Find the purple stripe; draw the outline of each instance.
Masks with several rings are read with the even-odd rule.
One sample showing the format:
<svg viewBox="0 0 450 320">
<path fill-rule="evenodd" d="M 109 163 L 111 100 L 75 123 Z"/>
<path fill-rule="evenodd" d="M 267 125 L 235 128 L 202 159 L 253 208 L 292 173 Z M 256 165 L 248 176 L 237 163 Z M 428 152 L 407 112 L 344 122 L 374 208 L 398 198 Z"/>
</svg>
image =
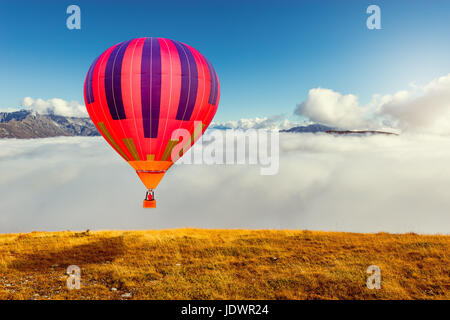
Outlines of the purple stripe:
<svg viewBox="0 0 450 320">
<path fill-rule="evenodd" d="M 197 66 L 194 57 L 192 53 L 187 46 L 177 41 L 172 41 L 177 49 L 179 55 L 181 66 L 181 87 L 180 98 L 176 118 L 178 120 L 190 120 L 195 104 L 197 95 L 198 83 L 198 75 Z"/>
<path fill-rule="evenodd" d="M 93 66 L 93 64 L 92 64 L 89 69 L 88 73 L 86 77 L 85 88 L 85 93 L 87 104 L 89 104 L 93 102 L 92 97 L 91 99 L 92 84 L 90 78 L 91 80 L 91 73 Z"/>
<path fill-rule="evenodd" d="M 86 80 L 85 89 L 87 103 L 89 104 L 93 102 L 94 102 L 94 97 L 92 84 L 93 80 L 93 76 L 95 67 L 99 57 L 97 57 L 91 65 L 88 72 Z"/>
<path fill-rule="evenodd" d="M 158 133 L 161 93 L 161 55 L 159 41 L 157 38 L 146 38 L 143 47 L 141 65 L 141 99 L 143 123 L 144 133 L 144 137 L 149 138 L 156 138 Z"/>
<path fill-rule="evenodd" d="M 215 94 L 213 100 L 213 105 L 216 105 L 217 104 L 219 89 L 218 81 L 218 77 L 216 72 L 214 72 L 215 76 Z"/>
<path fill-rule="evenodd" d="M 219 93 L 218 86 L 218 77 L 216 72 L 213 66 L 211 64 L 211 67 L 214 72 L 214 88 L 215 86 L 213 101 L 212 105 L 216 105 L 218 96 L 218 91 Z"/>
<path fill-rule="evenodd" d="M 120 43 L 116 46 L 112 51 L 106 65 L 105 74 L 105 92 L 108 106 L 113 120 L 118 120 L 126 118 L 122 97 L 121 81 L 122 65 L 124 55 L 127 48 L 131 40 Z"/>
<path fill-rule="evenodd" d="M 218 92 L 218 86 L 217 75 L 211 63 L 205 58 L 205 59 L 207 63 L 210 75 L 211 83 L 211 87 L 210 94 L 208 102 L 209 103 L 213 105 L 215 105 L 217 100 Z"/>
</svg>

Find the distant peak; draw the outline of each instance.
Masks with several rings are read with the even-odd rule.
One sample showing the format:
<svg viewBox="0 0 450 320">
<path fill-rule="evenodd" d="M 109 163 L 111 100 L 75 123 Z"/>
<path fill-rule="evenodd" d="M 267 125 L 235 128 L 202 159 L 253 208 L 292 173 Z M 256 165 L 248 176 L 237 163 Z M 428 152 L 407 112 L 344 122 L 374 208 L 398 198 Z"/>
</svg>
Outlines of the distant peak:
<svg viewBox="0 0 450 320">
<path fill-rule="evenodd" d="M 338 128 L 330 127 L 322 124 L 316 123 L 317 124 L 312 124 L 301 126 L 297 126 L 286 130 L 282 130 L 279 132 L 308 133 L 324 132 L 334 130 L 339 130 Z"/>
</svg>

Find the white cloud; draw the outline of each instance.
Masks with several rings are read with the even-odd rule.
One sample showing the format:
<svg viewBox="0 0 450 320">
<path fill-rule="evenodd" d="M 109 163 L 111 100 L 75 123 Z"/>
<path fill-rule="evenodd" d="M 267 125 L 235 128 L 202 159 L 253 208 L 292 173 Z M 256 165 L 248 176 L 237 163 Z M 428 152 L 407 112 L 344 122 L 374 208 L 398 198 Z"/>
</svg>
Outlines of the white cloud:
<svg viewBox="0 0 450 320">
<path fill-rule="evenodd" d="M 282 117 L 277 115 L 277 116 L 258 118 L 259 117 L 254 118 L 242 119 L 230 121 L 218 122 L 212 122 L 210 126 L 212 128 L 217 128 L 238 129 L 242 130 L 255 129 L 278 129 L 280 130 L 285 129 L 289 129 L 296 126 L 300 125 L 299 123 L 291 121 L 287 119 L 283 119 Z"/>
<path fill-rule="evenodd" d="M 30 97 L 25 97 L 21 102 L 21 106 L 26 109 L 30 109 L 35 111 L 40 114 L 52 114 L 70 117 L 87 117 L 88 114 L 84 105 L 80 105 L 77 101 L 66 101 L 60 98 L 56 98 L 45 100 L 38 98 L 39 99 L 34 99 Z"/>
<path fill-rule="evenodd" d="M 450 136 L 404 134 L 400 136 L 337 137 L 325 134 L 281 134 L 280 167 L 279 174 L 272 176 L 261 176 L 258 166 L 238 165 L 229 166 L 181 165 L 171 168 L 156 191 L 157 209 L 141 209 L 145 189 L 130 166 L 115 153 L 102 138 L 67 137 L 27 140 L 0 140 L 0 199 L 2 206 L 0 217 L 0 233 L 37 230 L 124 229 L 145 229 L 187 227 L 228 228 L 285 228 L 366 232 L 378 231 L 399 232 L 448 233 L 450 222 L 450 198 L 448 194 L 450 151 Z"/>
<path fill-rule="evenodd" d="M 351 129 L 383 129 L 387 127 L 401 130 L 405 132 L 418 132 L 450 135 L 450 74 L 431 81 L 422 87 L 412 83 L 409 90 L 403 90 L 391 95 L 383 95 L 375 94 L 368 105 L 362 106 L 355 95 L 344 95 L 329 89 L 316 88 L 310 90 L 308 99 L 298 105 L 294 113 L 307 117 L 312 121 L 332 126 Z"/>
<path fill-rule="evenodd" d="M 441 134 L 450 134 L 450 74 L 437 79 L 418 89 L 419 93 L 411 92 L 402 92 L 392 96 L 385 96 L 384 103 L 380 105 L 379 114 L 390 122 L 394 126 L 407 131 L 417 131 Z"/>
<path fill-rule="evenodd" d="M 359 105 L 358 97 L 352 94 L 344 95 L 329 89 L 317 88 L 309 90 L 309 95 L 307 100 L 299 104 L 297 109 L 295 111 L 296 114 L 305 116 L 312 120 L 312 121 L 335 127 L 352 129 L 357 128 L 363 128 L 367 126 L 364 116 L 366 110 Z"/>
</svg>

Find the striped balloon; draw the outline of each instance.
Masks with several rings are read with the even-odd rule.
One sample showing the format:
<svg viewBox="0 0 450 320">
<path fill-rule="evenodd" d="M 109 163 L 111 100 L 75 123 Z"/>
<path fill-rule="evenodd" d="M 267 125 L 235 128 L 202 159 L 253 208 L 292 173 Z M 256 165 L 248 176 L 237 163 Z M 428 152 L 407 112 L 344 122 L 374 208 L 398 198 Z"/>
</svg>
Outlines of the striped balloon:
<svg viewBox="0 0 450 320">
<path fill-rule="evenodd" d="M 133 166 L 148 189 L 154 189 L 166 171 L 176 159 L 172 159 L 172 149 L 180 142 L 185 152 L 201 136 L 210 123 L 216 112 L 220 95 L 219 79 L 211 63 L 193 47 L 177 41 L 161 38 L 138 38 L 122 42 L 108 49 L 93 61 L 87 74 L 84 87 L 84 95 L 88 113 L 101 134 L 120 155 Z M 172 133 L 178 129 L 189 130 L 191 137 L 188 141 L 180 141 L 173 138 Z"/>
</svg>

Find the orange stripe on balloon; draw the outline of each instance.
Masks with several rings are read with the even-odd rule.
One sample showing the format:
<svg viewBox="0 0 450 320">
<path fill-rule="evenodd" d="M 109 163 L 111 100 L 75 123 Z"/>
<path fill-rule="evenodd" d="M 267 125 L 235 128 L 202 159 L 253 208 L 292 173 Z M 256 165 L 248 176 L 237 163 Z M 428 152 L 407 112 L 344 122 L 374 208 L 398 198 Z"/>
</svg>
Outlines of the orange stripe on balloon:
<svg viewBox="0 0 450 320">
<path fill-rule="evenodd" d="M 124 141 L 124 142 L 127 147 L 127 148 L 132 155 L 135 161 L 136 160 L 141 160 L 141 159 L 138 154 L 136 147 L 132 138 L 126 138 L 122 140 Z"/>
<path fill-rule="evenodd" d="M 180 151 L 180 153 L 179 155 L 181 156 L 188 151 L 193 144 L 199 139 L 203 132 L 204 127 L 205 129 L 205 124 L 201 123 L 200 121 L 196 121 L 196 126 L 191 136 L 190 140 L 185 143 Z"/>
<path fill-rule="evenodd" d="M 110 133 L 103 122 L 99 122 L 98 124 L 97 122 L 98 127 L 103 135 L 107 140 L 117 151 L 120 154 L 128 161 L 130 161 L 129 157 L 127 156 L 119 146 Z"/>
<path fill-rule="evenodd" d="M 178 141 L 179 140 L 169 140 L 169 141 L 166 146 L 164 153 L 161 159 L 161 161 L 165 161 L 169 160 L 169 159 L 171 155 L 172 149 L 177 145 Z"/>
</svg>

